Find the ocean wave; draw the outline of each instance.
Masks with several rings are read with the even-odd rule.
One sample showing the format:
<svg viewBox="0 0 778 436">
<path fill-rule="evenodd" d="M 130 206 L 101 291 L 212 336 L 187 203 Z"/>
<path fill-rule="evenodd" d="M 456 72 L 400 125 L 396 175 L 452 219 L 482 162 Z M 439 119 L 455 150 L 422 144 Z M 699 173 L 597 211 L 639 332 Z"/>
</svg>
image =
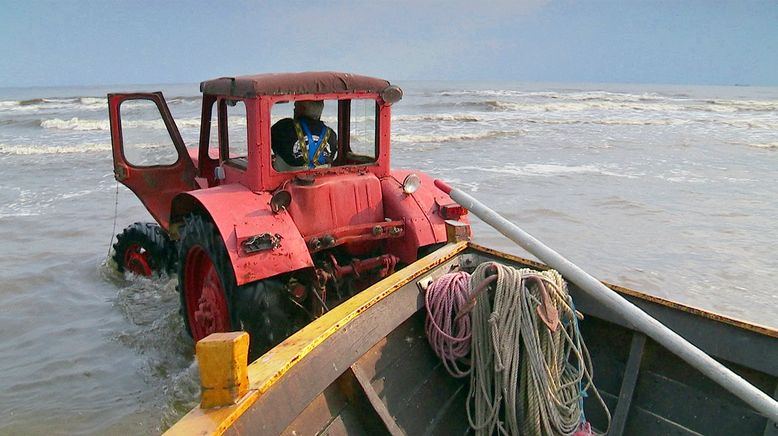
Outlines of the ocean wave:
<svg viewBox="0 0 778 436">
<path fill-rule="evenodd" d="M 467 166 L 455 168 L 454 171 L 465 170 L 470 170 L 519 176 L 538 176 L 542 177 L 574 175 L 581 174 L 593 174 L 616 177 L 627 178 L 637 178 L 638 176 L 630 174 L 624 174 L 612 171 L 608 169 L 602 168 L 592 165 L 569 165 L 547 164 L 527 164 L 519 166 L 515 165 L 510 165 L 502 167 L 485 167 Z"/>
<path fill-rule="evenodd" d="M 759 112 L 773 112 L 778 111 L 778 101 L 770 100 L 731 100 L 717 99 L 715 100 L 709 100 L 705 102 L 713 107 L 721 107 L 727 110 L 736 111 Z"/>
<path fill-rule="evenodd" d="M 16 145 L 0 144 L 0 154 L 11 155 L 35 155 L 58 154 L 92 153 L 95 152 L 105 152 L 111 150 L 111 144 L 103 143 L 101 144 L 87 144 L 60 146 L 23 144 Z"/>
<path fill-rule="evenodd" d="M 418 121 L 447 121 L 470 122 L 477 122 L 482 119 L 472 114 L 429 114 L 427 115 L 401 115 L 393 116 L 393 121 L 409 121 L 413 122 Z"/>
<path fill-rule="evenodd" d="M 524 98 L 535 103 L 543 104 L 543 100 L 553 100 L 559 102 L 583 102 L 588 104 L 609 103 L 621 103 L 615 108 L 623 108 L 622 103 L 638 103 L 637 108 L 658 106 L 663 108 L 674 107 L 685 110 L 705 110 L 715 112 L 748 111 L 759 112 L 773 112 L 778 111 L 778 100 L 730 99 L 695 99 L 686 94 L 663 95 L 653 92 L 639 93 L 639 94 L 603 91 L 563 92 L 550 91 L 530 92 L 503 90 L 480 90 L 476 91 L 446 92 L 440 94 L 446 96 L 479 96 L 486 97 L 486 105 L 494 105 L 494 97 Z"/>
<path fill-rule="evenodd" d="M 693 108 L 671 103 L 620 102 L 573 100 L 523 101 L 491 100 L 472 100 L 442 104 L 438 103 L 428 103 L 420 106 L 434 109 L 456 107 L 474 111 L 509 113 L 507 112 L 532 113 L 582 113 L 595 111 L 622 112 L 681 112 L 693 110 Z"/>
<path fill-rule="evenodd" d="M 95 96 L 81 96 L 79 97 L 36 98 L 21 100 L 6 100 L 0 101 L 0 113 L 5 112 L 19 112 L 24 113 L 40 111 L 55 111 L 59 110 L 78 111 L 98 111 L 107 110 L 107 98 Z M 200 104 L 201 97 L 197 97 L 173 97 L 166 100 L 169 106 L 175 106 L 181 104 L 189 105 L 195 103 Z M 149 103 L 141 103 L 140 107 L 146 108 Z M 125 103 L 128 107 L 132 106 L 132 102 Z"/>
<path fill-rule="evenodd" d="M 504 137 L 519 136 L 525 133 L 523 130 L 511 130 L 509 131 L 488 131 L 468 133 L 460 133 L 440 135 L 428 134 L 401 134 L 403 133 L 394 134 L 392 141 L 399 143 L 439 143 L 457 141 L 464 141 L 490 139 Z"/>
<path fill-rule="evenodd" d="M 95 105 L 99 105 L 107 108 L 107 97 L 80 97 L 79 102 L 84 105 L 92 106 Z"/>
<path fill-rule="evenodd" d="M 759 119 L 746 119 L 724 120 L 717 120 L 719 123 L 733 127 L 739 128 L 750 129 L 770 129 L 768 130 L 778 129 L 778 118 L 773 120 Z"/>
<path fill-rule="evenodd" d="M 105 97 L 69 97 L 65 98 L 37 98 L 24 100 L 10 101 L 11 100 L 0 101 L 0 113 L 4 112 L 17 113 L 28 113 L 42 111 L 88 111 L 105 110 L 107 107 L 107 101 Z"/>
<path fill-rule="evenodd" d="M 694 122 L 687 119 L 681 119 L 665 118 L 661 119 L 643 118 L 613 118 L 591 119 L 569 119 L 547 118 L 527 118 L 525 119 L 519 119 L 516 121 L 533 124 L 556 125 L 597 125 L 616 126 L 620 125 L 631 126 L 666 126 L 685 125 Z"/>
<path fill-rule="evenodd" d="M 201 103 L 203 97 L 199 96 L 181 96 L 166 98 L 166 102 L 170 105 L 181 103 L 191 104 L 194 103 Z"/>
<path fill-rule="evenodd" d="M 772 142 L 770 143 L 758 143 L 748 144 L 752 147 L 767 149 L 778 149 L 778 142 Z"/>
<path fill-rule="evenodd" d="M 110 131 L 110 123 L 108 119 L 85 119 L 75 117 L 68 119 L 54 118 L 40 121 L 40 127 L 47 129 L 83 131 Z M 156 130 L 165 130 L 166 126 L 161 119 L 151 120 L 128 120 L 124 119 L 122 123 L 123 128 L 147 129 Z M 199 128 L 201 123 L 199 118 L 186 118 L 174 121 L 179 128 Z M 246 126 L 246 121 L 244 117 L 230 117 L 229 121 L 231 126 Z"/>
<path fill-rule="evenodd" d="M 594 109 L 615 111 L 620 110 L 637 111 L 734 113 L 747 112 L 778 112 L 778 100 L 728 99 L 699 99 L 680 94 L 666 95 L 650 92 L 637 94 L 602 91 L 567 92 L 559 91 L 537 91 L 527 92 L 511 90 L 463 90 L 461 91 L 443 91 L 439 95 L 445 97 L 459 97 L 460 101 L 445 101 L 424 104 L 428 106 L 446 107 L 451 106 L 469 107 L 476 110 L 495 111 L 525 111 L 546 112 L 567 111 L 580 112 Z"/>
<path fill-rule="evenodd" d="M 39 123 L 41 127 L 47 129 L 86 131 L 92 131 L 96 130 L 101 131 L 106 131 L 110 130 L 110 125 L 109 120 L 105 119 L 100 120 L 88 119 L 81 119 L 77 117 L 74 117 L 68 120 L 59 119 L 59 118 L 43 120 Z"/>
</svg>

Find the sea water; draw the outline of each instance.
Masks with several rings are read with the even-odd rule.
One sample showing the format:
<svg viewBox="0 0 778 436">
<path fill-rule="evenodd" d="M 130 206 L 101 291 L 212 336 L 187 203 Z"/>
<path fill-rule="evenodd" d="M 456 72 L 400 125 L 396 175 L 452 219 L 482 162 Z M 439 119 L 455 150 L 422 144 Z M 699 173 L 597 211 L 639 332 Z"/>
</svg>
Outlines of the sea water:
<svg viewBox="0 0 778 436">
<path fill-rule="evenodd" d="M 405 98 L 393 108 L 392 166 L 417 169 L 466 190 L 598 278 L 734 317 L 778 328 L 778 253 L 778 88 L 587 85 L 466 82 L 404 82 Z M 135 221 L 152 221 L 137 198 L 113 179 L 106 92 L 163 90 L 186 144 L 197 144 L 200 103 L 197 84 L 189 85 L 0 89 L 0 412 L 0 434 L 159 433 L 196 404 L 199 391 L 192 349 L 179 317 L 175 280 L 119 275 L 107 261 L 113 235 Z M 473 217 L 475 242 L 522 255 L 528 255 Z"/>
</svg>

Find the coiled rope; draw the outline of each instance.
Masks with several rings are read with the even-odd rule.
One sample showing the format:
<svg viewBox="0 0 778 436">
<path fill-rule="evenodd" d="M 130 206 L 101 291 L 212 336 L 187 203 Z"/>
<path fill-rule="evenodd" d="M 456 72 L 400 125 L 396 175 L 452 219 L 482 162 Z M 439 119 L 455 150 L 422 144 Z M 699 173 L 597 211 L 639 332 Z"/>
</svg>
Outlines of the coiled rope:
<svg viewBox="0 0 778 436">
<path fill-rule="evenodd" d="M 470 425 L 477 434 L 571 435 L 584 427 L 583 398 L 593 386 L 591 360 L 580 333 L 573 303 L 562 277 L 554 270 L 540 272 L 528 269 L 520 270 L 488 262 L 477 267 L 470 279 L 469 292 L 463 291 L 462 272 L 457 278 L 444 276 L 429 287 L 426 297 L 428 317 L 427 324 L 428 337 L 432 333 L 431 343 L 451 374 L 461 377 L 470 373 L 467 414 Z M 470 343 L 470 360 L 472 367 L 463 371 L 459 366 L 466 354 L 461 350 L 466 341 Z M 482 292 L 493 279 L 496 273 L 495 293 Z M 599 400 L 610 422 L 608 410 L 597 390 L 591 389 Z M 472 331 L 465 331 L 463 321 L 472 317 Z M 456 311 L 471 309 L 471 316 L 463 316 Z M 466 295 L 471 295 L 475 303 L 467 301 Z"/>
<path fill-rule="evenodd" d="M 471 322 L 470 317 L 465 316 L 455 319 L 460 310 L 468 303 L 470 276 L 466 271 L 446 274 L 435 281 L 427 288 L 425 295 L 425 304 L 427 312 L 425 323 L 425 332 L 432 349 L 442 361 L 445 368 L 453 376 L 459 378 L 467 376 L 470 372 L 469 365 L 460 361 L 470 352 Z"/>
</svg>

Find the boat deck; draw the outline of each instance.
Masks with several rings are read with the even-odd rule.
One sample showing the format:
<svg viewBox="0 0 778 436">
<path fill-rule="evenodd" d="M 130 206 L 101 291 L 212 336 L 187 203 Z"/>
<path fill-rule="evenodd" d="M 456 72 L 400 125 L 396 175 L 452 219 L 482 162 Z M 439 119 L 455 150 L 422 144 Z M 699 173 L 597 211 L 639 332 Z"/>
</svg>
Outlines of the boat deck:
<svg viewBox="0 0 778 436">
<path fill-rule="evenodd" d="M 420 285 L 447 272 L 453 264 L 467 269 L 486 261 L 541 268 L 540 264 L 467 244 L 450 247 L 408 267 L 324 315 L 249 366 L 250 392 L 233 406 L 212 410 L 196 409 L 170 430 L 172 434 L 374 434 L 467 434 L 469 428 L 465 404 L 469 380 L 452 378 L 428 345 L 424 331 L 424 303 Z M 594 381 L 612 416 L 609 435 L 733 435 L 778 436 L 778 428 L 739 399 L 644 335 L 633 330 L 618 314 L 606 312 L 573 285 L 569 289 L 585 318 L 579 324 L 594 364 Z M 619 288 L 621 294 L 696 344 L 764 392 L 778 394 L 778 333 L 773 331 Z M 592 394 L 585 403 L 586 418 L 601 432 L 607 427 L 607 418 Z"/>
</svg>

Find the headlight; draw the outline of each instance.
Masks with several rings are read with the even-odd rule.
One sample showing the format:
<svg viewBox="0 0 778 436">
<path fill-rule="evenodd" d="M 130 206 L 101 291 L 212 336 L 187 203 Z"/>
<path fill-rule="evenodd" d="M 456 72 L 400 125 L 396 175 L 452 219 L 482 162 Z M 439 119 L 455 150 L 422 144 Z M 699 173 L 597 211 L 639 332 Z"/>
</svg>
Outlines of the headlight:
<svg viewBox="0 0 778 436">
<path fill-rule="evenodd" d="M 421 184 L 421 179 L 415 174 L 408 174 L 405 178 L 402 184 L 403 192 L 407 194 L 411 194 L 417 191 Z"/>
</svg>

